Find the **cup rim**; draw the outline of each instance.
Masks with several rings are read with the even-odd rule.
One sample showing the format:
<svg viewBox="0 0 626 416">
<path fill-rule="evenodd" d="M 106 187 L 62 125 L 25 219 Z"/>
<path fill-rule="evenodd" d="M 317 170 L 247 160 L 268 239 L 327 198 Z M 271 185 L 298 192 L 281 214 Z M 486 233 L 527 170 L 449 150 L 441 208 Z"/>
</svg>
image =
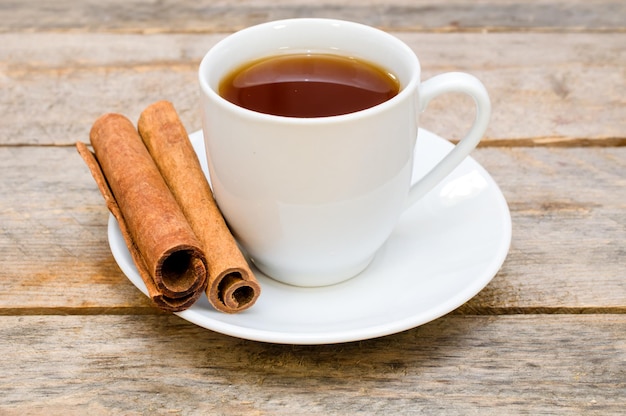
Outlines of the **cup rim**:
<svg viewBox="0 0 626 416">
<path fill-rule="evenodd" d="M 219 41 L 208 50 L 201 61 L 198 71 L 199 82 L 202 93 L 224 109 L 255 120 L 278 121 L 282 123 L 303 124 L 327 124 L 331 122 L 343 122 L 371 116 L 376 113 L 385 111 L 403 101 L 417 89 L 421 72 L 419 59 L 413 50 L 404 42 L 389 33 L 375 27 L 352 21 L 324 18 L 292 18 L 266 22 L 248 27 L 233 33 Z M 306 118 L 276 115 L 251 110 L 237 105 L 225 99 L 210 85 L 206 75 L 208 66 L 215 51 L 226 46 L 235 39 L 246 36 L 269 27 L 276 27 L 291 24 L 342 25 L 369 31 L 385 38 L 390 42 L 394 43 L 397 48 L 404 50 L 415 68 L 412 72 L 406 85 L 402 85 L 398 93 L 392 98 L 374 106 L 354 112 L 338 115 Z"/>
</svg>

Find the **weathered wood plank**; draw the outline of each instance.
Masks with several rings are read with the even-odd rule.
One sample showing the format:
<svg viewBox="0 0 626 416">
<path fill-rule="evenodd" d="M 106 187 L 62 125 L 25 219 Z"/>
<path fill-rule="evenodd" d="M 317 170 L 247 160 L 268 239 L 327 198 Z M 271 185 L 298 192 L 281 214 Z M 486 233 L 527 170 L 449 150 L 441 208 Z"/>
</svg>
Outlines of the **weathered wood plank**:
<svg viewBox="0 0 626 416">
<path fill-rule="evenodd" d="M 134 120 L 149 103 L 162 99 L 173 101 L 190 131 L 200 128 L 198 104 L 197 66 L 204 53 L 224 35 L 154 35 L 70 34 L 0 34 L 0 43 L 7 46 L 0 49 L 0 109 L 0 144 L 68 144 L 86 137 L 92 122 L 101 114 L 109 111 L 122 112 Z M 626 100 L 626 34 L 431 34 L 395 33 L 417 52 L 423 65 L 423 79 L 445 71 L 465 71 L 477 75 L 487 86 L 493 100 L 493 117 L 482 145 L 626 145 Z M 448 138 L 457 139 L 463 134 L 473 115 L 473 107 L 469 98 L 449 94 L 434 100 L 422 117 L 424 126 Z"/>
<path fill-rule="evenodd" d="M 587 315 L 472 317 L 449 316 L 399 334 L 363 342 L 323 346 L 285 346 L 239 340 L 196 327 L 173 316 L 108 316 L 44 316 L 0 317 L 0 390 L 0 411 L 3 415 L 44 414 L 163 414 L 294 415 L 395 414 L 501 415 L 505 414 L 620 415 L 626 404 L 626 315 Z"/>
<path fill-rule="evenodd" d="M 479 149 L 472 154 L 492 175 L 500 185 L 508 202 L 513 217 L 513 235 L 510 253 L 502 269 L 492 282 L 473 300 L 460 309 L 465 313 L 485 311 L 509 313 L 526 311 L 543 312 L 601 312 L 593 304 L 592 298 L 602 298 L 614 307 L 612 311 L 626 313 L 626 192 L 626 147 L 616 148 L 574 148 L 570 149 L 542 148 Z"/>
<path fill-rule="evenodd" d="M 11 313 L 25 308 L 35 308 L 25 313 L 56 313 L 79 308 L 85 313 L 95 307 L 95 314 L 113 306 L 121 310 L 117 313 L 147 309 L 151 314 L 155 311 L 143 295 L 130 287 L 108 251 L 106 224 L 107 216 L 101 198 L 97 193 L 92 179 L 73 148 L 42 147 L 38 148 L 20 147 L 0 149 L 0 265 L 0 292 L 0 304 Z M 44 308 L 58 308 L 51 312 L 46 312 Z"/>
<path fill-rule="evenodd" d="M 549 149 L 545 148 L 485 148 L 475 150 L 474 155 L 500 184 L 512 210 L 513 222 L 513 240 L 510 254 L 501 271 L 484 291 L 460 309 L 460 313 L 605 312 L 626 312 L 626 291 L 624 268 L 626 261 L 626 196 L 625 192 L 626 147 Z M 0 314 L 87 313 L 153 313 L 148 301 L 124 278 L 111 257 L 106 234 L 107 214 L 102 198 L 82 161 L 72 147 L 0 147 Z"/>
<path fill-rule="evenodd" d="M 499 31 L 522 30 L 579 31 L 583 30 L 608 31 L 623 30 L 626 26 L 624 20 L 626 9 L 624 2 L 617 0 L 550 0 L 527 2 L 512 0 L 492 0 L 481 2 L 410 0 L 340 0 L 313 2 L 308 0 L 238 1 L 236 5 L 226 0 L 186 1 L 172 0 L 159 1 L 121 0 L 102 2 L 64 0 L 46 3 L 42 8 L 38 0 L 5 0 L 0 8 L 1 30 L 17 32 L 34 31 L 106 31 L 129 32 L 207 32 L 230 31 L 270 20 L 298 17 L 330 17 L 358 21 L 388 29 L 431 31 Z"/>
</svg>

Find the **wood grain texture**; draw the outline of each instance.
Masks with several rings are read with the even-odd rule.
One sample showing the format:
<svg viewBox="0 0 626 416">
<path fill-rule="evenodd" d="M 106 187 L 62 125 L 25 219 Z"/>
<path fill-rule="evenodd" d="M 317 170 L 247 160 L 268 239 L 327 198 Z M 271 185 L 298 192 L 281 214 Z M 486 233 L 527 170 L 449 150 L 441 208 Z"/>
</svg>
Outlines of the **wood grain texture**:
<svg viewBox="0 0 626 416">
<path fill-rule="evenodd" d="M 66 145 L 85 139 L 94 120 L 104 112 L 121 112 L 136 122 L 140 112 L 150 103 L 163 99 L 173 102 L 187 128 L 192 131 L 200 128 L 199 95 L 197 84 L 197 67 L 204 53 L 224 35 L 128 35 L 103 34 L 0 34 L 0 43 L 10 46 L 0 49 L 0 108 L 0 143 L 15 145 L 49 144 Z M 476 34 L 472 33 L 422 34 L 400 32 L 395 34 L 417 52 L 423 67 L 423 79 L 446 71 L 464 71 L 476 75 L 487 87 L 493 103 L 492 120 L 481 146 L 569 146 L 584 145 L 613 146 L 626 144 L 626 50 L 626 34 Z M 465 96 L 449 94 L 434 99 L 422 117 L 423 126 L 449 139 L 457 140 L 464 134 L 473 117 L 473 103 Z"/>
<path fill-rule="evenodd" d="M 0 264 L 0 305 L 14 313 L 22 313 L 24 307 L 35 308 L 27 313 L 59 313 L 78 308 L 87 314 L 92 307 L 98 312 L 117 313 L 109 309 L 114 306 L 124 312 L 144 308 L 154 313 L 152 306 L 143 295 L 130 286 L 119 270 L 108 249 L 107 230 L 107 212 L 102 197 L 96 193 L 95 183 L 75 149 L 47 147 L 0 148 L 0 196 Z M 43 308 L 58 308 L 52 311 Z"/>
<path fill-rule="evenodd" d="M 486 289 L 460 309 L 458 313 L 537 313 L 626 312 L 626 290 L 624 268 L 626 261 L 626 194 L 622 191 L 626 185 L 626 147 L 613 148 L 479 148 L 472 154 L 492 175 L 502 188 L 511 208 L 513 220 L 513 240 L 510 253 L 502 269 Z M 106 230 L 108 214 L 95 184 L 73 147 L 0 147 L 0 194 L 3 202 L 0 212 L 0 253 L 2 265 L 0 275 L 0 314 L 69 313 L 152 313 L 147 301 L 123 276 L 111 257 Z"/>
<path fill-rule="evenodd" d="M 619 0 L 488 0 L 477 2 L 450 0 L 272 0 L 3 0 L 0 4 L 0 340 L 0 415 L 278 415 L 413 414 L 480 415 L 622 415 L 626 406 L 626 98 L 626 2 Z M 200 128 L 196 71 L 204 52 L 230 32 L 261 22 L 289 17 L 332 17 L 358 21 L 391 31 L 419 54 L 424 79 L 447 70 L 475 73 L 486 84 L 493 102 L 492 120 L 485 139 L 473 155 L 500 184 L 513 214 L 513 242 L 502 269 L 482 292 L 455 311 L 426 325 L 379 339 L 327 346 L 274 345 L 236 339 L 197 327 L 173 315 L 159 313 L 123 275 L 112 258 L 106 238 L 108 213 L 91 177 L 72 146 L 76 140 L 86 141 L 92 122 L 105 111 L 121 112 L 135 121 L 147 105 L 162 98 L 173 102 L 190 132 Z M 451 95 L 435 99 L 421 118 L 423 126 L 447 138 L 459 139 L 473 115 L 469 98 Z"/>
<path fill-rule="evenodd" d="M 537 313 L 587 312 L 602 312 L 603 308 L 594 308 L 592 298 L 602 298 L 607 311 L 626 313 L 626 212 L 626 148 L 582 148 L 569 149 L 551 148 L 535 148 L 479 149 L 472 154 L 494 177 L 502 189 L 511 210 L 513 223 L 513 237 L 508 259 L 493 281 L 472 301 L 460 309 L 466 313 L 478 312 L 487 307 L 492 314 L 500 310 L 504 313 L 531 311 Z M 507 292 L 505 299 L 499 296 Z"/>
<path fill-rule="evenodd" d="M 0 412 L 4 415 L 45 414 L 136 415 L 161 414 L 280 415 L 413 414 L 480 415 L 524 414 L 593 415 L 618 415 L 626 404 L 626 315 L 579 316 L 575 315 L 543 316 L 465 317 L 447 316 L 412 330 L 379 339 L 344 344 L 321 346 L 275 345 L 236 339 L 200 328 L 173 316 L 129 316 L 43 316 L 0 317 L 1 368 L 5 377 L 0 378 Z"/>
<path fill-rule="evenodd" d="M 42 8 L 39 0 L 4 0 L 0 9 L 3 31 L 21 32 L 30 31 L 86 31 L 145 32 L 206 32 L 233 31 L 250 25 L 278 19 L 298 17 L 328 17 L 352 20 L 387 29 L 430 31 L 582 31 L 607 31 L 624 30 L 625 4 L 619 0 L 548 0 L 525 2 L 514 0 L 493 0 L 478 2 L 456 1 L 433 2 L 426 0 L 328 0 L 313 2 L 308 0 L 245 1 L 217 0 L 178 0 L 148 1 L 135 0 L 83 1 L 63 0 L 48 3 Z"/>
</svg>

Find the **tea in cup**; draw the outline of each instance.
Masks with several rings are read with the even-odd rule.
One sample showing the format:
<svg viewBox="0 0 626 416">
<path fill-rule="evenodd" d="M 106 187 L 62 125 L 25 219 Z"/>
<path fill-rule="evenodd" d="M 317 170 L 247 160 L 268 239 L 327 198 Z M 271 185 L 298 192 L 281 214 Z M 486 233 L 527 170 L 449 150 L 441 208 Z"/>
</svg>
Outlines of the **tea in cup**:
<svg viewBox="0 0 626 416">
<path fill-rule="evenodd" d="M 354 57 L 329 54 L 304 52 L 263 58 L 238 68 L 221 81 L 218 93 L 230 102 L 253 111 L 281 116 L 301 118 L 328 117 L 352 113 L 378 105 L 398 94 L 399 84 L 396 77 L 382 68 Z"/>
</svg>

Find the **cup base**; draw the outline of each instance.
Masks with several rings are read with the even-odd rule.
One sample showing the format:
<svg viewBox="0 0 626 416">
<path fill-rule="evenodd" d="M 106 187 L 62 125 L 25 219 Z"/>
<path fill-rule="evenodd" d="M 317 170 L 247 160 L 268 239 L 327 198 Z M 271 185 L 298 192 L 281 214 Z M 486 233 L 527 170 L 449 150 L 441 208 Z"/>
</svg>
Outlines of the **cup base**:
<svg viewBox="0 0 626 416">
<path fill-rule="evenodd" d="M 255 259 L 251 259 L 252 263 L 265 275 L 278 282 L 297 287 L 307 287 L 309 288 L 329 286 L 341 283 L 355 277 L 368 267 L 368 265 L 373 261 L 374 254 L 365 260 L 353 265 L 345 266 L 338 270 L 334 268 L 332 271 L 326 270 L 287 270 L 266 264 Z"/>
</svg>

